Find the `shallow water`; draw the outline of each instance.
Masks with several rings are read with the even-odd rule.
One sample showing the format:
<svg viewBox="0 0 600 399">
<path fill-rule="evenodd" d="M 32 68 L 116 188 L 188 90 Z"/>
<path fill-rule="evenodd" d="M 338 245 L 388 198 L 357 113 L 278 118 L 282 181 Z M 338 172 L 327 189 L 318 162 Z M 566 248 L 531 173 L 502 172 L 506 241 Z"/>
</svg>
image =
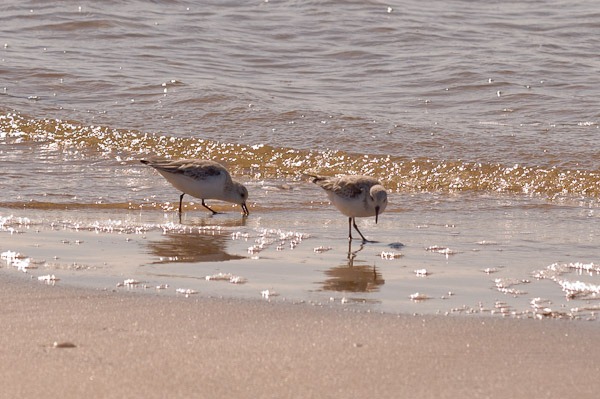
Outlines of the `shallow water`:
<svg viewBox="0 0 600 399">
<path fill-rule="evenodd" d="M 460 198 L 460 208 L 469 202 L 478 209 L 456 210 L 456 201 L 431 198 L 426 214 L 420 209 L 386 213 L 376 226 L 373 221 L 360 222 L 361 229 L 374 243 L 353 242 L 350 248 L 346 236 L 347 223 L 337 212 L 319 203 L 306 210 L 266 210 L 243 219 L 235 210 L 211 217 L 202 211 L 188 211 L 180 224 L 174 211 L 138 210 L 16 210 L 2 222 L 2 247 L 17 252 L 30 259 L 32 267 L 27 273 L 35 277 L 53 275 L 60 279 L 56 284 L 73 284 L 105 289 L 125 289 L 171 296 L 181 289 L 200 295 L 286 300 L 355 308 L 372 311 L 449 314 L 494 314 L 516 317 L 556 317 L 595 320 L 598 310 L 598 264 L 568 265 L 576 259 L 586 259 L 597 243 L 597 229 L 580 207 L 532 205 L 530 200 L 487 198 Z M 577 285 L 583 282 L 587 285 L 570 293 L 560 284 Z M 571 235 L 565 240 L 565 231 L 577 231 L 586 228 L 589 235 Z M 562 268 L 560 273 L 545 276 L 555 263 Z M 19 273 L 15 265 L 6 265 L 6 272 Z M 23 220 L 16 215 L 29 215 Z M 125 284 L 131 278 L 135 284 Z"/>
<path fill-rule="evenodd" d="M 594 1 L 562 2 L 546 0 L 534 3 L 508 2 L 498 5 L 462 1 L 406 2 L 217 2 L 200 5 L 187 1 L 127 2 L 3 2 L 0 13 L 0 252 L 17 251 L 39 263 L 29 274 L 57 274 L 60 283 L 114 288 L 127 278 L 177 289 L 193 289 L 200 294 L 260 297 L 266 289 L 280 294 L 269 297 L 395 312 L 438 313 L 495 313 L 526 317 L 594 317 L 598 307 L 598 200 L 600 196 L 600 166 L 597 155 L 599 79 L 597 57 L 599 12 Z M 180 195 L 153 170 L 137 162 L 150 154 L 168 157 L 201 157 L 222 161 L 250 191 L 250 218 L 241 219 L 238 208 L 213 201 L 212 206 L 226 214 L 211 217 L 188 196 L 182 224 L 173 211 Z M 376 226 L 373 220 L 360 220 L 361 231 L 378 243 L 353 243 L 348 260 L 347 221 L 329 205 L 323 192 L 305 179 L 306 171 L 324 174 L 357 173 L 376 176 L 390 189 L 390 204 Z M 218 272 L 243 277 L 243 285 L 203 279 Z M 431 299 L 411 301 L 416 292 Z"/>
</svg>

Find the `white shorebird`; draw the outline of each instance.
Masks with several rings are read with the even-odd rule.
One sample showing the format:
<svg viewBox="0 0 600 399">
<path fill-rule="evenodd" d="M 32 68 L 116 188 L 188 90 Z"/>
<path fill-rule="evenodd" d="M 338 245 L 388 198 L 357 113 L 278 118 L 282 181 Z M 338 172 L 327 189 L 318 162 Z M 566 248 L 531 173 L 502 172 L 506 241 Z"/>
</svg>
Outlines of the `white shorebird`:
<svg viewBox="0 0 600 399">
<path fill-rule="evenodd" d="M 214 214 L 218 213 L 205 204 L 205 199 L 216 199 L 241 205 L 243 213 L 246 217 L 249 213 L 246 203 L 248 196 L 248 192 L 244 185 L 233 180 L 225 167 L 218 163 L 210 160 L 181 159 L 179 160 L 166 160 L 153 159 L 139 161 L 154 168 L 169 182 L 176 188 L 182 192 L 179 203 L 179 213 L 181 216 L 182 208 L 182 201 L 185 193 L 202 200 L 202 205 Z"/>
<path fill-rule="evenodd" d="M 339 177 L 327 177 L 323 176 L 309 175 L 315 183 L 325 190 L 332 204 L 343 214 L 349 217 L 349 240 L 352 240 L 352 226 L 356 229 L 364 242 L 368 242 L 358 228 L 355 221 L 355 217 L 369 217 L 374 216 L 377 224 L 379 214 L 383 212 L 387 205 L 387 191 L 379 181 L 373 178 L 367 176 L 347 175 Z"/>
</svg>

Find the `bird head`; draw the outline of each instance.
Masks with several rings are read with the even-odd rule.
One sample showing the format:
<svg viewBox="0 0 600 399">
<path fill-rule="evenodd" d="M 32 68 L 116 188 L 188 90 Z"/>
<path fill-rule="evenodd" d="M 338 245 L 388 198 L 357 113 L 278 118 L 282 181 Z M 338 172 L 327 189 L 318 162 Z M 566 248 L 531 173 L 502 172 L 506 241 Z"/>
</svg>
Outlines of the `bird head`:
<svg viewBox="0 0 600 399">
<path fill-rule="evenodd" d="M 375 206 L 375 220 L 377 224 L 378 218 L 379 214 L 383 213 L 387 205 L 387 190 L 381 185 L 374 185 L 370 190 L 370 195 L 372 199 Z"/>
</svg>

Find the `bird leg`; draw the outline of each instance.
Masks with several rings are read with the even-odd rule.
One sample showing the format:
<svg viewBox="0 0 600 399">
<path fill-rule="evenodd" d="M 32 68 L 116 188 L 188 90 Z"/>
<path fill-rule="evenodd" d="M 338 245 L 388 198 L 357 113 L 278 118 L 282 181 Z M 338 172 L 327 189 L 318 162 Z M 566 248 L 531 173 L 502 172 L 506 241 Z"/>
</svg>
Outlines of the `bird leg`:
<svg viewBox="0 0 600 399">
<path fill-rule="evenodd" d="M 182 201 L 185 194 L 186 193 L 182 193 L 180 197 L 179 208 L 179 213 L 181 216 L 182 210 Z"/>
<path fill-rule="evenodd" d="M 358 228 L 355 222 L 355 220 L 354 218 L 350 218 L 351 223 L 352 221 L 352 226 L 354 227 L 361 237 L 364 243 L 368 242 L 368 241 L 363 235 Z M 350 233 L 350 238 L 348 239 L 352 239 L 352 238 Z"/>
<path fill-rule="evenodd" d="M 203 198 L 202 200 L 202 206 L 206 208 L 207 209 L 212 212 L 213 216 L 214 215 L 219 213 L 213 210 L 207 205 L 205 203 Z"/>
</svg>

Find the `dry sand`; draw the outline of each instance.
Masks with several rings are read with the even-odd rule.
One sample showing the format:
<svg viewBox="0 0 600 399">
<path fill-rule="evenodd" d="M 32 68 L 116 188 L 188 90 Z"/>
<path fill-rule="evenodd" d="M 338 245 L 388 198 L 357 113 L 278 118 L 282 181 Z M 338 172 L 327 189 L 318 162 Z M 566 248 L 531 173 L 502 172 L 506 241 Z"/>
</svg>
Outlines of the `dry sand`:
<svg viewBox="0 0 600 399">
<path fill-rule="evenodd" d="M 600 330 L 595 323 L 558 320 L 522 320 L 460 316 L 456 317 L 368 314 L 307 305 L 193 297 L 168 297 L 150 294 L 97 291 L 61 286 L 48 286 L 0 271 L 1 295 L 0 396 L 4 398 L 181 398 L 356 398 L 480 398 L 596 398 L 600 389 Z M 76 347 L 55 348 L 54 341 Z"/>
</svg>

